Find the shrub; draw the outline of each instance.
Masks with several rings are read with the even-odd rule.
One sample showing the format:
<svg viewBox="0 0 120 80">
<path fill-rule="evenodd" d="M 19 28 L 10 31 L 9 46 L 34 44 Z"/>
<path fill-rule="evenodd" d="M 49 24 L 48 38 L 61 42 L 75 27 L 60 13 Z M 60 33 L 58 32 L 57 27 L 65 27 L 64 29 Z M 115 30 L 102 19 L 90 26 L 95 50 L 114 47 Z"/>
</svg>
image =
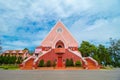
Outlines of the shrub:
<svg viewBox="0 0 120 80">
<path fill-rule="evenodd" d="M 50 67 L 51 65 L 51 61 L 49 59 L 46 64 L 47 67 Z"/>
<path fill-rule="evenodd" d="M 81 62 L 80 61 L 76 61 L 75 64 L 76 67 L 81 67 Z"/>
<path fill-rule="evenodd" d="M 69 61 L 69 59 L 66 59 L 66 67 L 73 66 L 74 66 L 73 60 L 72 57 Z"/>
<path fill-rule="evenodd" d="M 40 67 L 44 67 L 44 60 L 43 59 L 41 60 L 40 61 L 38 66 Z"/>
<path fill-rule="evenodd" d="M 69 60 L 69 64 L 70 66 L 74 66 L 73 59 L 72 58 Z"/>
<path fill-rule="evenodd" d="M 66 59 L 65 65 L 68 67 L 69 65 L 70 67 L 69 60 L 69 59 Z"/>
</svg>

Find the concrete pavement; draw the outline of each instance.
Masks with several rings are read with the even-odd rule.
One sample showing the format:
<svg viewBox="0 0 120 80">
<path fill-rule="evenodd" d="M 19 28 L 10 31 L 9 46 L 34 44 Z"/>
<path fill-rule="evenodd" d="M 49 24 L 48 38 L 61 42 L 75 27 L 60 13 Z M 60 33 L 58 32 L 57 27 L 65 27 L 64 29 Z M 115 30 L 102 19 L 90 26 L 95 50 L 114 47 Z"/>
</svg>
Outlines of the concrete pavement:
<svg viewBox="0 0 120 80">
<path fill-rule="evenodd" d="M 112 70 L 0 70 L 0 80 L 120 80 L 120 69 L 114 69 Z"/>
</svg>

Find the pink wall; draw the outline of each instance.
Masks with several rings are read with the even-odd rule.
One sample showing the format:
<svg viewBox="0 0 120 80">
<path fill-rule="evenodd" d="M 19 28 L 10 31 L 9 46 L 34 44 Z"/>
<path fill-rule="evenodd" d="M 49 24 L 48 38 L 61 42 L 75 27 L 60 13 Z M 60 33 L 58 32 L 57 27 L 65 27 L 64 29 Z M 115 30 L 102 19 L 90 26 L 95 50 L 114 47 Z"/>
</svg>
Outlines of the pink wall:
<svg viewBox="0 0 120 80">
<path fill-rule="evenodd" d="M 47 53 L 39 58 L 38 62 L 43 59 L 45 63 L 46 62 L 49 60 L 52 62 L 56 61 L 57 63 L 58 56 L 61 56 L 55 53 L 54 54 L 54 50 L 51 50 L 51 51 Z M 67 58 L 70 59 L 72 58 L 74 62 L 78 61 L 79 60 L 82 62 L 81 58 L 74 54 L 70 52 L 66 49 L 65 53 L 61 55 L 62 57 L 63 62 L 65 62 Z M 37 64 L 38 64 L 38 63 L 37 62 Z"/>
</svg>

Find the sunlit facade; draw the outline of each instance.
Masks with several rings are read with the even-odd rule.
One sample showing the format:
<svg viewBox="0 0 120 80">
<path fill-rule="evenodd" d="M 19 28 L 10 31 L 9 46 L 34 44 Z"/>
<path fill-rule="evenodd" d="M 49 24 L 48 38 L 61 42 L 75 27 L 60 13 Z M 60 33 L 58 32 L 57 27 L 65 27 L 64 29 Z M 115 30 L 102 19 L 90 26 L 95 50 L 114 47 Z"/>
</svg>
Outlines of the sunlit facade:
<svg viewBox="0 0 120 80">
<path fill-rule="evenodd" d="M 36 47 L 34 54 L 30 57 L 24 61 L 23 62 L 21 65 L 21 69 L 34 69 L 38 68 L 38 65 L 40 60 L 44 60 L 45 64 L 48 60 L 53 64 L 54 63 L 56 64 L 55 68 L 56 67 L 62 68 L 67 66 L 65 66 L 66 62 L 65 64 L 66 59 L 72 59 L 74 64 L 76 61 L 80 61 L 82 65 L 83 69 L 98 69 L 98 65 L 97 61 L 90 57 L 82 57 L 81 53 L 78 50 L 78 43 L 71 34 L 65 26 L 61 21 L 58 21 L 48 34 L 44 40 L 42 41 L 40 46 Z"/>
</svg>

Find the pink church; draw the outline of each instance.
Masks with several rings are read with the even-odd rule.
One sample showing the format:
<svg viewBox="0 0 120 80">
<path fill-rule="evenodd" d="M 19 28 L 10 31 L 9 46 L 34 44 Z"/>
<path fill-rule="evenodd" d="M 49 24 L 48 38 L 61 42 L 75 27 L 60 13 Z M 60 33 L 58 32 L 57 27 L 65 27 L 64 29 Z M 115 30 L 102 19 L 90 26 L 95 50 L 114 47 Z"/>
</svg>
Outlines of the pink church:
<svg viewBox="0 0 120 80">
<path fill-rule="evenodd" d="M 65 67 L 65 63 L 66 59 L 73 59 L 74 64 L 76 61 L 80 61 L 82 63 L 82 67 L 85 69 L 97 69 L 99 68 L 98 63 L 97 61 L 90 57 L 82 57 L 81 53 L 78 50 L 78 44 L 77 42 L 65 26 L 61 21 L 58 21 L 48 34 L 44 40 L 42 41 L 40 46 L 36 47 L 34 54 L 25 60 L 23 62 L 20 67 L 22 69 L 37 69 L 38 67 L 39 62 L 40 60 L 44 60 L 45 64 L 49 59 L 52 63 L 55 62 L 56 64 L 55 68 L 56 67 L 62 68 Z"/>
</svg>

